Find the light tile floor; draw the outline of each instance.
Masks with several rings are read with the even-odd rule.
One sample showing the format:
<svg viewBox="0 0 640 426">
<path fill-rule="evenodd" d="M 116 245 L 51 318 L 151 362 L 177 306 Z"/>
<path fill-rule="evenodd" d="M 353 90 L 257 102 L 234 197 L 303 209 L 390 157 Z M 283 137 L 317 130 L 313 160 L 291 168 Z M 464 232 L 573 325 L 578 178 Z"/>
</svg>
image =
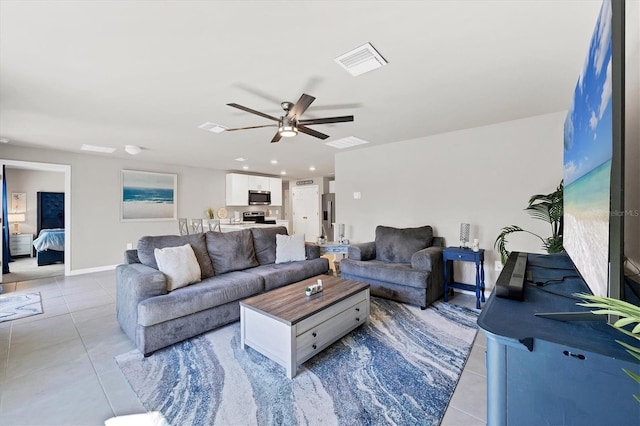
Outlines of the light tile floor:
<svg viewBox="0 0 640 426">
<path fill-rule="evenodd" d="M 3 294 L 38 291 L 42 294 L 44 314 L 8 322 L 0 323 L 0 425 L 103 425 L 105 420 L 114 416 L 141 413 L 145 411 L 114 361 L 115 356 L 135 348 L 119 327 L 115 317 L 115 271 L 109 271 L 76 276 L 62 276 L 4 284 Z M 442 425 L 481 425 L 486 423 L 486 374 L 484 364 L 485 341 L 483 333 L 479 332 L 470 356 L 443 421 Z M 470 307 L 474 306 L 474 295 L 458 293 L 450 302 Z"/>
</svg>

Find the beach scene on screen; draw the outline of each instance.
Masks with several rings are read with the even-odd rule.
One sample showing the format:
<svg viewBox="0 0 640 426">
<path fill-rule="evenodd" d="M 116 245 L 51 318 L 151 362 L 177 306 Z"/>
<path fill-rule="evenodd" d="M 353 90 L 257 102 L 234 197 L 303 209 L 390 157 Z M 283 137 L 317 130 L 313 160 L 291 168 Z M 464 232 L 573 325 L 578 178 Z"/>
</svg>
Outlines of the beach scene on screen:
<svg viewBox="0 0 640 426">
<path fill-rule="evenodd" d="M 610 196 L 611 165 L 612 153 L 612 108 L 611 99 L 612 89 L 611 66 L 611 4 L 605 0 L 602 7 L 590 45 L 588 55 L 576 85 L 572 105 L 565 122 L 564 141 L 564 224 L 563 245 L 594 295 L 607 296 L 608 279 Z"/>
</svg>

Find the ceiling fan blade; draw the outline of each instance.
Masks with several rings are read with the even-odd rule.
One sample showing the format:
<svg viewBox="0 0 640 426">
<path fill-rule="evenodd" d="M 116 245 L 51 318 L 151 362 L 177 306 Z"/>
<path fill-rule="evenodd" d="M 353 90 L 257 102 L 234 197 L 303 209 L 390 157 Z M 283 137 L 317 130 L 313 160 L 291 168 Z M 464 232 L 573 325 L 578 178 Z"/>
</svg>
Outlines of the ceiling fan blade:
<svg viewBox="0 0 640 426">
<path fill-rule="evenodd" d="M 300 132 L 322 139 L 326 139 L 330 136 L 307 127 L 303 125 L 298 124 L 297 128 Z"/>
<path fill-rule="evenodd" d="M 306 94 L 302 94 L 300 98 L 293 107 L 292 107 L 287 116 L 289 118 L 299 118 L 307 109 L 316 98 L 312 96 Z"/>
<path fill-rule="evenodd" d="M 226 131 L 232 131 L 243 130 L 259 128 L 272 127 L 276 127 L 279 125 L 275 124 L 271 124 L 267 125 L 262 125 L 252 126 L 237 128 L 228 128 L 224 130 Z"/>
<path fill-rule="evenodd" d="M 257 115 L 275 121 L 279 121 L 279 118 L 274 117 L 270 115 L 252 109 L 235 103 L 229 103 L 226 105 Z"/>
<path fill-rule="evenodd" d="M 272 137 L 271 143 L 279 142 L 279 141 L 281 138 L 281 136 L 279 132 L 276 132 L 276 133 L 273 138 Z"/>
<path fill-rule="evenodd" d="M 354 121 L 354 116 L 352 115 L 350 116 L 344 116 L 324 118 L 312 119 L 298 120 L 299 124 L 307 125 L 316 124 L 326 124 L 330 123 L 349 122 Z"/>
</svg>

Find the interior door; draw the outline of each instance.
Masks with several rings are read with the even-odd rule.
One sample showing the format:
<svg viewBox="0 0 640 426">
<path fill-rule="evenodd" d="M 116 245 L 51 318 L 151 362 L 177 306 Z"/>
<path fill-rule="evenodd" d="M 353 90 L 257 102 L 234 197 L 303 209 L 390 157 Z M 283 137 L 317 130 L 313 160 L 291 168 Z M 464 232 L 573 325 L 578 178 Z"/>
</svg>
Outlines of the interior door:
<svg viewBox="0 0 640 426">
<path fill-rule="evenodd" d="M 304 233 L 306 242 L 315 242 L 320 231 L 320 223 L 319 206 L 320 202 L 319 195 L 319 189 L 316 184 L 311 186 L 306 186 L 294 187 L 292 191 L 292 206 L 293 228 L 293 233 L 297 234 Z"/>
</svg>

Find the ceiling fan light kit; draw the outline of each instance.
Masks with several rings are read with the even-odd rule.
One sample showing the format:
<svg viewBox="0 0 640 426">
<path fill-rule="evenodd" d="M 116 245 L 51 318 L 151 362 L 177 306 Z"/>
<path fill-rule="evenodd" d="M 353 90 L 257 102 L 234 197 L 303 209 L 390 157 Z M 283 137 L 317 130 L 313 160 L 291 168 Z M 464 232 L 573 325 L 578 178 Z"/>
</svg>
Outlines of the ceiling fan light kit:
<svg viewBox="0 0 640 426">
<path fill-rule="evenodd" d="M 271 127 L 277 127 L 278 129 L 271 141 L 272 143 L 277 142 L 283 137 L 292 137 L 301 132 L 320 139 L 326 139 L 330 136 L 307 127 L 307 125 L 336 123 L 354 121 L 353 115 L 349 116 L 331 117 L 315 119 L 299 119 L 316 98 L 307 94 L 303 94 L 295 104 L 285 101 L 280 104 L 284 111 L 284 115 L 278 118 L 244 106 L 234 103 L 230 103 L 226 105 L 269 119 L 278 123 L 277 124 L 261 125 L 252 126 L 237 128 L 229 128 L 225 131 L 232 131 Z"/>
<path fill-rule="evenodd" d="M 284 116 L 279 122 L 278 131 L 281 137 L 292 137 L 298 135 L 298 129 L 294 120 L 289 119 Z"/>
</svg>

